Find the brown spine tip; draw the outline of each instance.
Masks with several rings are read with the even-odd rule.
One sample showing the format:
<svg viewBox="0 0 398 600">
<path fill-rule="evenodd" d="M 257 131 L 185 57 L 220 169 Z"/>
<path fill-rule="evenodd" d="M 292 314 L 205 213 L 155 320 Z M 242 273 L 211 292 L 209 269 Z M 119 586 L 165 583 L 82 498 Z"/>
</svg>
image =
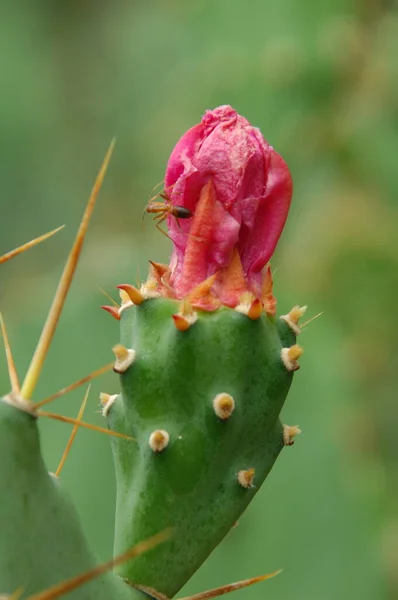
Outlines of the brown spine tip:
<svg viewBox="0 0 398 600">
<path fill-rule="evenodd" d="M 294 440 L 295 436 L 301 434 L 301 430 L 297 425 L 293 426 L 283 425 L 283 437 L 284 445 L 287 446 L 291 446 L 294 444 Z"/>
<path fill-rule="evenodd" d="M 169 443 L 170 437 L 167 431 L 163 430 L 156 430 L 152 432 L 149 438 L 149 445 L 151 449 L 155 452 L 161 452 L 167 447 Z"/>
<path fill-rule="evenodd" d="M 290 310 L 288 314 L 280 316 L 280 318 L 285 321 L 295 334 L 298 335 L 301 331 L 299 324 L 299 319 L 303 316 L 307 309 L 307 306 L 302 306 L 296 305 Z"/>
<path fill-rule="evenodd" d="M 304 351 L 302 347 L 296 344 L 288 348 L 282 348 L 281 353 L 281 357 L 283 362 L 285 366 L 288 371 L 294 371 L 299 369 L 300 367 L 298 360 L 302 355 Z"/>
<path fill-rule="evenodd" d="M 135 286 L 128 284 L 122 284 L 117 286 L 118 289 L 126 293 L 131 302 L 136 305 L 139 305 L 143 303 L 145 299 L 145 297 Z M 122 300 L 123 302 L 123 297 Z"/>
<path fill-rule="evenodd" d="M 253 482 L 255 474 L 255 468 L 251 468 L 247 470 L 242 470 L 238 472 L 237 477 L 239 484 L 244 488 L 248 488 L 253 487 Z"/>
<path fill-rule="evenodd" d="M 115 319 L 119 321 L 120 319 L 119 308 L 116 306 L 110 306 L 104 305 L 100 308 L 110 313 Z"/>
<path fill-rule="evenodd" d="M 219 418 L 224 420 L 229 418 L 232 414 L 234 410 L 235 406 L 235 402 L 233 398 L 230 394 L 226 393 L 221 393 L 216 395 L 213 401 L 213 406 L 215 413 Z"/>
<path fill-rule="evenodd" d="M 131 365 L 134 362 L 136 354 L 135 350 L 127 348 L 121 344 L 116 344 L 112 349 L 115 355 L 116 359 L 113 368 L 114 371 L 118 373 L 124 373 Z"/>
<path fill-rule="evenodd" d="M 101 392 L 99 397 L 102 407 L 102 416 L 105 417 L 108 415 L 111 407 L 118 396 L 118 394 L 111 395 L 106 393 Z"/>
</svg>

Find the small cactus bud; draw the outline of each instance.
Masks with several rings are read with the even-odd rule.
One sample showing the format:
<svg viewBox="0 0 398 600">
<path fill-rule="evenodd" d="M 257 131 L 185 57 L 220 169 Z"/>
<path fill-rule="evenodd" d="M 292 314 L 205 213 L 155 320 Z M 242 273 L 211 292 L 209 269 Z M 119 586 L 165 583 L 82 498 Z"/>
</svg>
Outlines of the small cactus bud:
<svg viewBox="0 0 398 600">
<path fill-rule="evenodd" d="M 233 398 L 230 394 L 226 393 L 221 393 L 216 395 L 213 401 L 213 405 L 215 413 L 219 418 L 224 420 L 229 418 L 232 414 L 234 410 L 235 406 L 235 402 Z"/>
<path fill-rule="evenodd" d="M 307 306 L 301 306 L 296 305 L 290 310 L 288 314 L 280 316 L 280 318 L 285 321 L 296 335 L 297 335 L 302 331 L 298 323 L 300 318 L 303 316 L 307 309 Z"/>
<path fill-rule="evenodd" d="M 168 446 L 170 437 L 167 431 L 163 430 L 156 430 L 152 432 L 149 438 L 149 445 L 151 449 L 155 452 L 161 452 Z"/>
<path fill-rule="evenodd" d="M 248 488 L 253 487 L 253 481 L 255 473 L 255 468 L 251 468 L 247 470 L 242 470 L 238 472 L 237 476 L 239 484 L 244 488 Z"/>
<path fill-rule="evenodd" d="M 294 439 L 296 435 L 301 434 L 301 429 L 297 426 L 298 425 L 294 426 L 283 425 L 283 437 L 284 445 L 287 446 L 292 446 L 294 443 Z"/>
<path fill-rule="evenodd" d="M 113 369 L 116 373 L 124 373 L 131 365 L 134 361 L 136 354 L 135 350 L 127 348 L 121 344 L 116 344 L 112 349 L 115 355 L 116 359 L 114 364 Z"/>
<path fill-rule="evenodd" d="M 106 393 L 101 392 L 99 397 L 102 407 L 102 416 L 105 417 L 107 416 L 112 405 L 118 396 L 118 394 L 110 395 Z"/>
<path fill-rule="evenodd" d="M 282 348 L 281 355 L 282 360 L 285 366 L 288 371 L 294 371 L 299 369 L 299 365 L 298 360 L 304 352 L 301 346 L 296 344 L 288 348 Z"/>
</svg>

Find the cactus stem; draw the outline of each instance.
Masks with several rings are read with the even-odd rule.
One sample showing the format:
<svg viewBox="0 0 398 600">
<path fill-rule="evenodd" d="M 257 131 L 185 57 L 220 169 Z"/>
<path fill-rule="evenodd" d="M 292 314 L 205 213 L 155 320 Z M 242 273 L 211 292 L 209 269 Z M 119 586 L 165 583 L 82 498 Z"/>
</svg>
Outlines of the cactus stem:
<svg viewBox="0 0 398 600">
<path fill-rule="evenodd" d="M 58 478 L 66 461 L 66 459 L 70 451 L 78 430 L 78 424 L 75 424 L 73 428 L 61 459 L 57 468 L 54 475 Z M 87 401 L 89 395 L 91 384 L 88 387 L 79 410 L 78 416 L 77 417 L 77 421 L 81 421 L 83 417 L 84 412 Z"/>
<path fill-rule="evenodd" d="M 216 395 L 213 401 L 213 405 L 215 413 L 219 418 L 224 420 L 229 418 L 232 414 L 235 407 L 235 403 L 234 399 L 230 394 L 226 393 L 221 393 Z"/>
<path fill-rule="evenodd" d="M 117 286 L 118 289 L 124 292 L 133 304 L 138 305 L 142 304 L 145 300 L 145 296 L 135 286 L 128 284 L 122 284 Z M 124 298 L 121 293 L 121 297 L 124 307 L 125 300 L 125 296 Z"/>
<path fill-rule="evenodd" d="M 135 359 L 136 354 L 135 350 L 127 348 L 121 344 L 116 344 L 112 349 L 116 359 L 112 369 L 117 373 L 122 374 L 131 366 Z"/>
<path fill-rule="evenodd" d="M 284 445 L 286 446 L 290 446 L 294 445 L 294 441 L 295 436 L 301 434 L 302 432 L 300 428 L 297 425 L 293 426 L 283 425 L 283 437 Z"/>
<path fill-rule="evenodd" d="M 282 360 L 285 366 L 288 371 L 294 371 L 299 369 L 300 367 L 298 360 L 302 355 L 304 351 L 302 347 L 296 344 L 288 348 L 282 348 L 281 355 Z"/>
<path fill-rule="evenodd" d="M 290 310 L 288 314 L 280 316 L 280 318 L 285 321 L 297 336 L 301 331 L 301 327 L 299 325 L 299 319 L 303 316 L 307 309 L 307 306 L 302 306 L 296 305 Z"/>
<path fill-rule="evenodd" d="M 75 425 L 109 435 L 133 441 L 137 441 L 134 438 L 126 434 L 125 434 L 104 428 L 88 423 L 79 420 L 54 413 L 43 411 L 38 411 L 37 415 L 39 416 L 46 417 L 61 421 L 66 423 Z"/>
<path fill-rule="evenodd" d="M 4 263 L 27 250 L 44 241 L 52 236 L 61 230 L 66 226 L 63 225 L 59 227 L 28 242 L 1 256 L 0 257 L 0 264 Z"/>
<path fill-rule="evenodd" d="M 27 600 L 54 600 L 78 588 L 104 573 L 112 569 L 116 566 L 128 561 L 150 550 L 170 538 L 171 530 L 168 529 L 149 538 L 137 544 L 122 554 L 102 564 L 97 566 L 90 570 L 53 586 L 43 591 L 28 597 Z"/>
<path fill-rule="evenodd" d="M 182 598 L 179 600 L 209 600 L 227 593 L 247 587 L 256 583 L 258 583 L 274 577 L 281 573 L 283 571 L 280 569 L 276 571 L 262 576 L 259 576 L 223 586 L 187 597 Z"/>
<path fill-rule="evenodd" d="M 120 317 L 119 308 L 118 308 L 114 306 L 106 305 L 102 305 L 100 308 L 106 311 L 112 315 L 115 319 L 119 321 L 120 319 Z"/>
<path fill-rule="evenodd" d="M 12 392 L 15 394 L 20 394 L 20 387 L 19 380 L 16 369 L 6 327 L 1 312 L 0 314 L 0 326 L 3 338 L 4 345 L 7 363 Z"/>
<path fill-rule="evenodd" d="M 112 369 L 114 363 L 112 362 L 100 368 L 86 376 L 64 388 L 43 400 L 35 404 L 35 408 L 39 408 L 45 405 L 75 389 L 79 387 L 85 383 L 92 380 L 98 376 Z"/>
<path fill-rule="evenodd" d="M 111 407 L 114 402 L 118 396 L 118 394 L 110 395 L 106 393 L 101 392 L 100 395 L 100 401 L 102 406 L 102 410 L 101 413 L 103 417 L 106 417 L 109 413 Z"/>
<path fill-rule="evenodd" d="M 38 343 L 21 389 L 21 395 L 27 399 L 31 398 L 37 383 L 54 334 L 77 266 L 90 220 L 95 206 L 96 200 L 102 184 L 113 150 L 116 140 L 112 140 L 94 184 L 76 237 L 59 282 L 52 305 L 50 309 Z"/>
<path fill-rule="evenodd" d="M 151 433 L 149 440 L 149 445 L 152 450 L 157 453 L 163 451 L 167 447 L 169 443 L 170 437 L 167 431 L 163 430 L 156 430 Z"/>
<path fill-rule="evenodd" d="M 237 477 L 239 483 L 243 488 L 247 488 L 254 487 L 253 482 L 255 474 L 255 468 L 251 468 L 247 470 L 242 470 L 238 472 Z"/>
<path fill-rule="evenodd" d="M 263 310 L 262 302 L 259 298 L 255 298 L 251 292 L 244 292 L 241 296 L 239 304 L 235 308 L 235 310 L 247 316 L 252 320 L 256 320 L 260 318 Z"/>
</svg>

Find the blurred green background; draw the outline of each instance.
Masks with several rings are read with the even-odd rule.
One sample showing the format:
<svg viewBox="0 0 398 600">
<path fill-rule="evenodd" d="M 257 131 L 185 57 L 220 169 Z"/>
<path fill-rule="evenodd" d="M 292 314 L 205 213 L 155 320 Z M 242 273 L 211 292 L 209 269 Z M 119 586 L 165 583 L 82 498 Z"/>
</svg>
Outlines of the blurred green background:
<svg viewBox="0 0 398 600">
<path fill-rule="evenodd" d="M 235 599 L 380 600 L 398 598 L 398 478 L 397 393 L 398 323 L 396 305 L 398 286 L 398 59 L 398 14 L 391 0 L 245 0 L 81 1 L 59 2 L 16 0 L 2 3 L 0 25 L 0 170 L 1 190 L 0 254 L 64 222 L 68 226 L 53 239 L 1 267 L 0 309 L 6 319 L 20 374 L 26 370 L 95 175 L 112 137 L 117 136 L 117 145 L 87 240 L 82 261 L 34 399 L 40 399 L 113 359 L 109 348 L 118 340 L 118 324 L 98 307 L 107 302 L 99 286 L 116 298 L 115 285 L 146 275 L 148 259 L 167 262 L 171 244 L 147 218 L 144 231 L 140 217 L 154 185 L 162 179 L 170 150 L 183 132 L 197 122 L 205 110 L 227 102 L 256 125 L 289 163 L 295 184 L 294 200 L 286 228 L 273 261 L 280 314 L 296 303 L 309 305 L 308 316 L 325 311 L 300 337 L 306 351 L 282 416 L 285 423 L 298 423 L 304 432 L 294 447 L 285 450 L 245 516 L 185 588 L 184 595 L 283 567 L 283 573 L 273 580 L 234 594 Z M 112 554 L 115 486 L 109 440 L 104 436 L 81 429 L 61 477 L 75 501 L 89 539 L 103 560 Z M 52 422 L 42 422 L 43 446 L 49 470 L 55 470 L 69 434 L 69 426 Z M 99 391 L 118 392 L 118 377 L 109 373 L 94 382 L 85 419 L 102 425 L 97 403 Z M 53 403 L 53 410 L 76 416 L 84 389 Z M 9 390 L 4 359 L 0 361 L 1 392 Z"/>
</svg>

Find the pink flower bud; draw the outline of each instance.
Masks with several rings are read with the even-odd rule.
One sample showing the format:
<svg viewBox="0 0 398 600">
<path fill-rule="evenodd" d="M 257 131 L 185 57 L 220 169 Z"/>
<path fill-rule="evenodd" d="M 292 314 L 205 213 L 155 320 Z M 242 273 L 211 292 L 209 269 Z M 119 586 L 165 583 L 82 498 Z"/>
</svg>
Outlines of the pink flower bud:
<svg viewBox="0 0 398 600">
<path fill-rule="evenodd" d="M 292 183 L 290 172 L 284 161 L 264 139 L 261 133 L 227 104 L 205 113 L 201 122 L 185 133 L 176 145 L 169 159 L 165 176 L 165 191 L 173 207 L 183 207 L 192 213 L 192 218 L 177 219 L 171 214 L 168 218 L 169 234 L 174 243 L 170 282 L 178 298 L 185 297 L 196 287 L 213 274 L 219 274 L 214 285 L 215 294 L 224 305 L 236 306 L 242 293 L 249 291 L 260 298 L 263 285 L 262 271 L 273 253 L 285 223 L 291 201 Z"/>
</svg>

